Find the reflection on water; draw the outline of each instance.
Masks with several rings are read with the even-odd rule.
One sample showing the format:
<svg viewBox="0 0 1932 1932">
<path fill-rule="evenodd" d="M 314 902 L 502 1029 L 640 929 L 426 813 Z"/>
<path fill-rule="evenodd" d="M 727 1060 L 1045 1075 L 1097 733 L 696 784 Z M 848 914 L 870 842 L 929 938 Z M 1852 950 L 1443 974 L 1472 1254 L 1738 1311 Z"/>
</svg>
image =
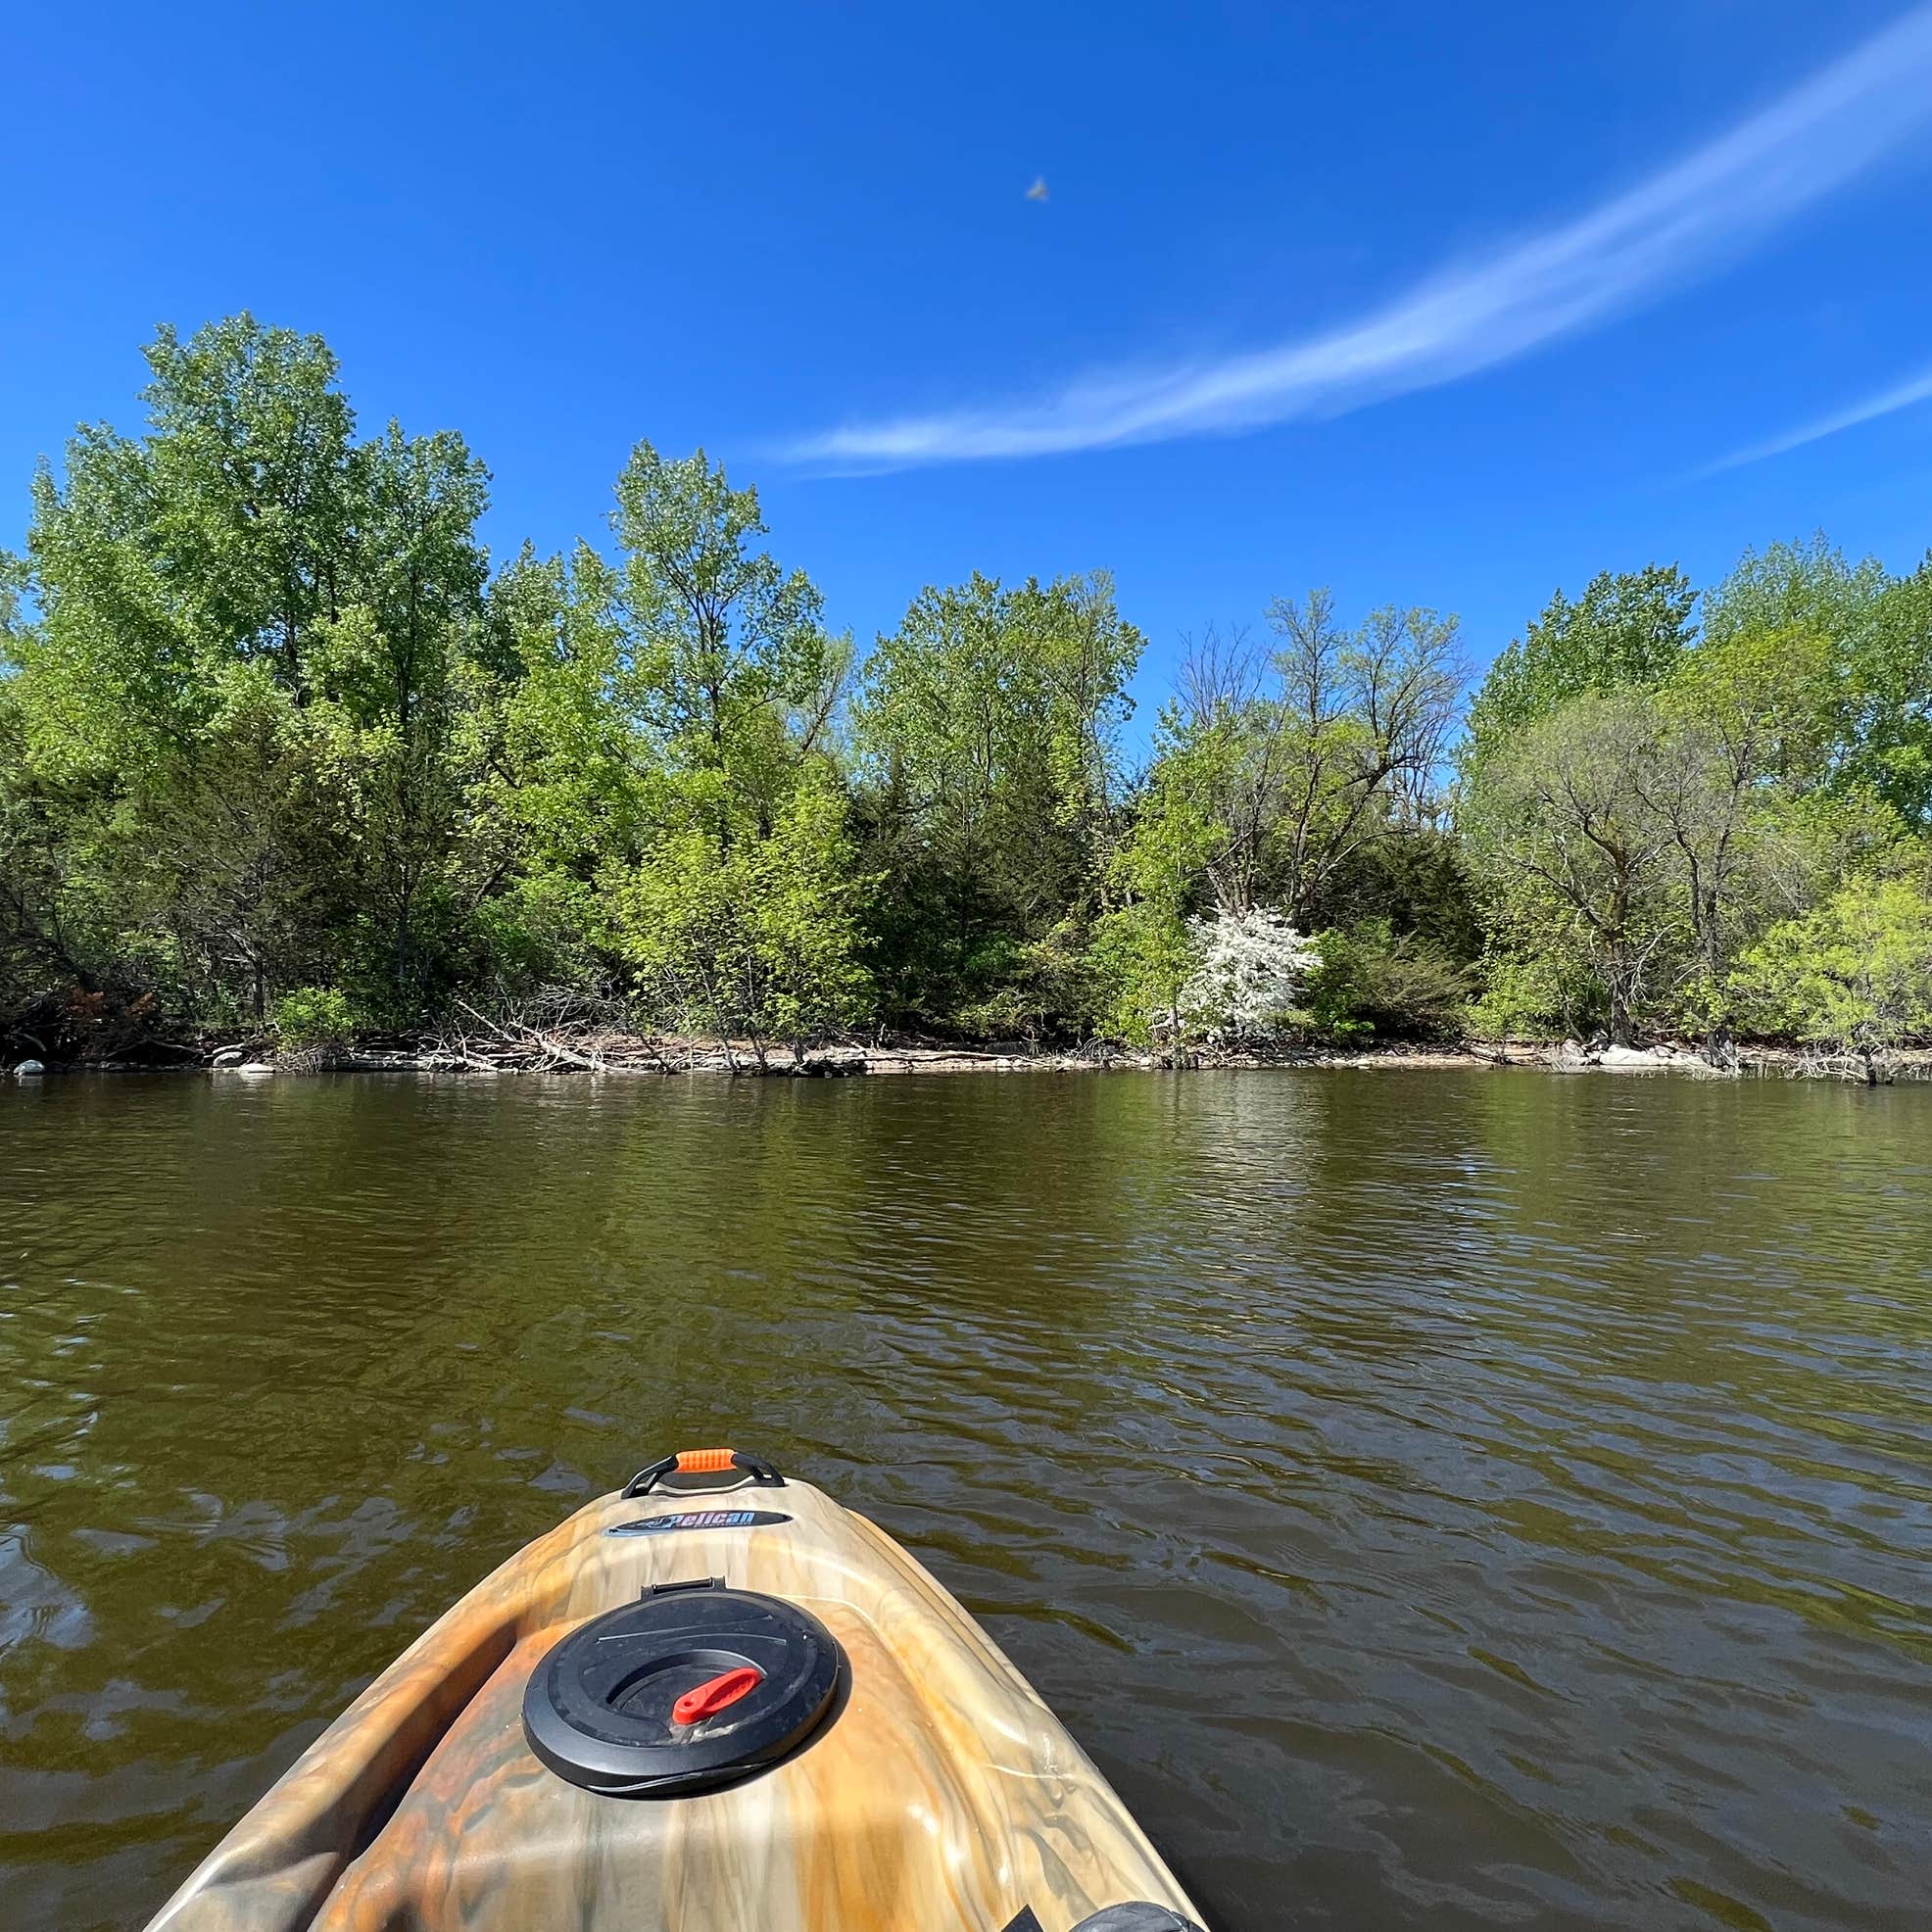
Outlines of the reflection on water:
<svg viewBox="0 0 1932 1932">
<path fill-rule="evenodd" d="M 1085 1740 L 1223 1927 L 1920 1926 L 1932 1861 L 1932 1091 L 1393 1072 L 773 1083 L 65 1082 L 0 1092 L 0 1867 L 23 1924 L 136 1924 L 269 1779 L 451 1598 L 521 1542 L 667 1445 L 719 1437 L 760 1446 L 883 1521 L 941 1572 Z"/>
</svg>

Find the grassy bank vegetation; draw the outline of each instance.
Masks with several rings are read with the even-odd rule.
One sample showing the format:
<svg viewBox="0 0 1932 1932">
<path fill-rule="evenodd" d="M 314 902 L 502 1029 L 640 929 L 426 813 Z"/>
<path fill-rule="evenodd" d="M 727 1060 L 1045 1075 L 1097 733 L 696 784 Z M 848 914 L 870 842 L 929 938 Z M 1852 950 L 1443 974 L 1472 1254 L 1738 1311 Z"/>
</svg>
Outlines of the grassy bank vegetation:
<svg viewBox="0 0 1932 1932">
<path fill-rule="evenodd" d="M 1193 641 L 1142 756 L 1128 751 L 1129 686 L 1145 645 L 1104 574 L 928 587 L 867 651 L 830 629 L 811 578 L 770 555 L 756 496 L 706 459 L 637 447 L 617 482 L 607 541 L 493 560 L 477 540 L 489 478 L 456 433 L 361 432 L 323 343 L 241 317 L 150 346 L 144 433 L 87 427 L 34 483 L 30 534 L 0 579 L 0 1024 L 9 1057 L 115 1052 L 226 1027 L 301 1044 L 545 1010 L 688 1035 L 792 1044 L 884 1028 L 943 1038 L 1186 1044 L 1290 1033 L 1328 1041 L 1510 1034 L 1774 1038 L 1860 1059 L 1932 1034 L 1932 564 L 1901 579 L 1814 541 L 1753 554 L 1702 595 L 1673 567 L 1610 572 L 1548 604 L 1472 693 L 1457 620 L 1421 606 L 1342 614 L 1323 591 L 1277 601 L 1254 631 Z"/>
</svg>

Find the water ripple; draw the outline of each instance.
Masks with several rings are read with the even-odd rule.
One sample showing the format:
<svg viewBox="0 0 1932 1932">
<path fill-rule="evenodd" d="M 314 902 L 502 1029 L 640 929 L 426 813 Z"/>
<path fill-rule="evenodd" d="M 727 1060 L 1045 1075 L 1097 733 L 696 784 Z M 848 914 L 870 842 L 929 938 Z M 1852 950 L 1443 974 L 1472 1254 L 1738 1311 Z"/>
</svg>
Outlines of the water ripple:
<svg viewBox="0 0 1932 1932">
<path fill-rule="evenodd" d="M 1380 1073 L 820 1083 L 58 1082 L 0 1103 L 0 1868 L 27 1922 L 92 1928 L 138 1918 L 407 1637 L 510 1549 L 668 1443 L 737 1436 L 818 1478 L 905 1537 L 987 1622 L 1097 1756 L 1222 1927 L 1915 1927 L 1932 1855 L 1932 1092 Z"/>
</svg>

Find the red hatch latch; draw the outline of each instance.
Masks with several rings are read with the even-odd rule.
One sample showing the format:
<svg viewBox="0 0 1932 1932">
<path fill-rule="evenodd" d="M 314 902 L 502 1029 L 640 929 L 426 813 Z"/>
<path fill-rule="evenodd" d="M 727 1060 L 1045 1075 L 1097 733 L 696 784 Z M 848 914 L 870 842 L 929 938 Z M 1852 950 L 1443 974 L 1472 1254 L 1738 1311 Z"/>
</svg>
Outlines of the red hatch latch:
<svg viewBox="0 0 1932 1932">
<path fill-rule="evenodd" d="M 712 1716 L 744 1698 L 763 1681 L 763 1674 L 753 1666 L 740 1666 L 716 1676 L 681 1695 L 673 1705 L 672 1715 L 674 1723 L 689 1726 Z"/>
</svg>

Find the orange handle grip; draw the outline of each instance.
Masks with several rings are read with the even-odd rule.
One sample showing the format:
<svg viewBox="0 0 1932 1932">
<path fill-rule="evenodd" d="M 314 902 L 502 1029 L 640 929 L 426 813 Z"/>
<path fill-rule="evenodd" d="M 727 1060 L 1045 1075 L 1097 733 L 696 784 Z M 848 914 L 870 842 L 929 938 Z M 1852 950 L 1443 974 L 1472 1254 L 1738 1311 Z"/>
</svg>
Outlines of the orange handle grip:
<svg viewBox="0 0 1932 1932">
<path fill-rule="evenodd" d="M 662 1479 L 674 1475 L 710 1476 L 742 1473 L 743 1481 L 762 1486 L 783 1486 L 783 1478 L 776 1467 L 760 1455 L 723 1448 L 682 1450 L 639 1471 L 620 1493 L 627 1500 L 650 1494 Z"/>
</svg>

